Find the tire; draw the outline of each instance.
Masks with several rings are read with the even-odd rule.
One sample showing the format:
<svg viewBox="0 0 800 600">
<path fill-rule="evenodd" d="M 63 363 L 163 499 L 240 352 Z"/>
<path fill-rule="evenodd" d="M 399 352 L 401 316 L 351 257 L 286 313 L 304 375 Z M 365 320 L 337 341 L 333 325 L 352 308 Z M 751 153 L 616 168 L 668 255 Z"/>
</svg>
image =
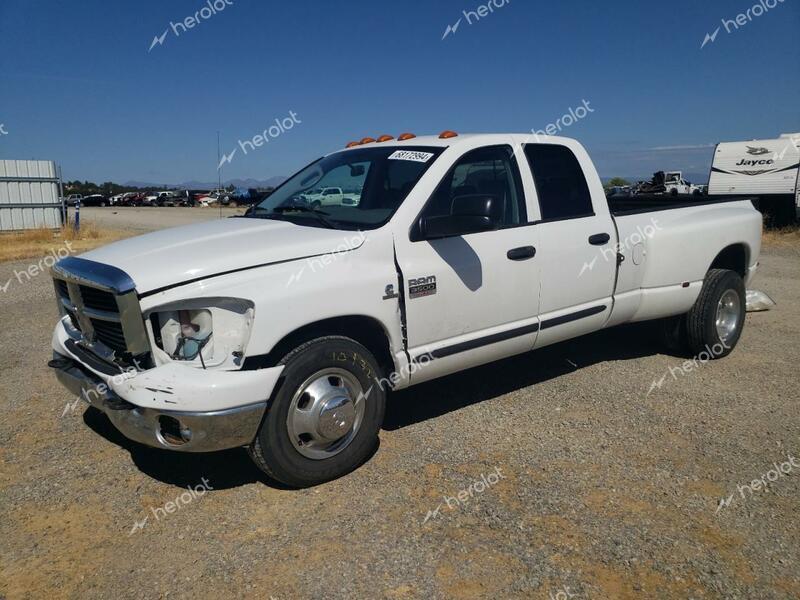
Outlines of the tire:
<svg viewBox="0 0 800 600">
<path fill-rule="evenodd" d="M 340 336 L 328 336 L 306 342 L 286 355 L 279 363 L 285 367 L 258 432 L 248 451 L 255 464 L 272 479 L 294 488 L 310 487 L 343 476 L 361 465 L 371 454 L 376 445 L 385 410 L 385 392 L 379 383 L 380 373 L 377 362 L 371 352 L 354 340 Z M 349 398 L 341 407 L 329 409 L 331 402 Z M 297 431 L 309 431 L 308 423 L 314 423 L 313 435 Z M 342 437 L 336 438 L 343 430 L 349 420 L 350 426 Z M 326 423 L 321 415 L 331 417 Z"/>
<path fill-rule="evenodd" d="M 686 336 L 688 347 L 695 357 L 706 352 L 712 360 L 727 356 L 737 344 L 742 332 L 745 322 L 746 300 L 744 283 L 741 277 L 734 271 L 722 269 L 711 269 L 706 275 L 700 294 L 691 310 L 686 315 Z"/>
<path fill-rule="evenodd" d="M 99 206 L 101 207 L 105 207 L 106 205 L 106 203 L 104 202 L 100 202 Z"/>
<path fill-rule="evenodd" d="M 670 193 L 674 197 L 678 196 L 679 193 L 677 189 L 672 189 Z"/>
</svg>

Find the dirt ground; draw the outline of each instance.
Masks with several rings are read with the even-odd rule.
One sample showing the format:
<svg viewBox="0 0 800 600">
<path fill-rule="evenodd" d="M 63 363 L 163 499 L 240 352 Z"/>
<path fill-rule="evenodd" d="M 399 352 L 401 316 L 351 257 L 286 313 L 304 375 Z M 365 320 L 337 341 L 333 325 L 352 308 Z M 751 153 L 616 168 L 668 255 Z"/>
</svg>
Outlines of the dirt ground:
<svg viewBox="0 0 800 600">
<path fill-rule="evenodd" d="M 412 388 L 391 397 L 379 448 L 364 466 L 340 480 L 298 492 L 268 485 L 242 449 L 204 455 L 169 453 L 131 443 L 116 432 L 103 415 L 70 397 L 46 367 L 56 311 L 52 285 L 45 274 L 23 282 L 15 277 L 30 261 L 0 263 L 0 316 L 0 598 L 142 598 L 170 597 L 339 598 L 800 598 L 800 420 L 797 392 L 800 322 L 800 245 L 773 244 L 765 248 L 754 287 L 769 293 L 778 306 L 769 312 L 750 314 L 739 347 L 726 359 L 707 363 L 665 353 L 648 323 L 610 330 Z"/>
<path fill-rule="evenodd" d="M 243 214 L 247 210 L 243 207 L 235 208 L 208 206 L 210 207 L 167 207 L 163 208 L 151 207 L 89 207 L 81 209 L 81 219 L 85 222 L 89 222 L 101 227 L 140 233 L 165 228 L 172 227 Z"/>
</svg>

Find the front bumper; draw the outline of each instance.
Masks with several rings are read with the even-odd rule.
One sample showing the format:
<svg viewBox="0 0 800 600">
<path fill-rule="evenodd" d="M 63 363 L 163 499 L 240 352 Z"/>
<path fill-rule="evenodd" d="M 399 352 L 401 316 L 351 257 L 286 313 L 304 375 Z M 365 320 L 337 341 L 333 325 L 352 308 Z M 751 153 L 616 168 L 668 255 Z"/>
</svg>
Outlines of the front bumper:
<svg viewBox="0 0 800 600">
<path fill-rule="evenodd" d="M 74 359 L 54 351 L 52 360 L 49 364 L 54 370 L 57 378 L 70 392 L 106 414 L 113 425 L 127 438 L 154 447 L 190 452 L 209 452 L 247 445 L 254 439 L 266 408 L 266 401 L 248 405 L 213 411 L 177 411 L 137 406 L 121 398 L 102 380 Z"/>
</svg>

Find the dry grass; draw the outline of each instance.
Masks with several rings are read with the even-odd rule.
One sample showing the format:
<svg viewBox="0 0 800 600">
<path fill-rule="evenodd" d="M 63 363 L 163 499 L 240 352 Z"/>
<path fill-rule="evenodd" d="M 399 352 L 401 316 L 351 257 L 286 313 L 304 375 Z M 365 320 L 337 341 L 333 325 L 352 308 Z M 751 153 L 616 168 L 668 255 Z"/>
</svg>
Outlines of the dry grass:
<svg viewBox="0 0 800 600">
<path fill-rule="evenodd" d="M 787 227 L 775 229 L 764 229 L 762 239 L 763 246 L 778 247 L 795 247 L 800 248 L 800 226 L 796 225 Z"/>
<path fill-rule="evenodd" d="M 42 228 L 18 232 L 5 233 L 0 235 L 0 262 L 42 256 L 55 252 L 63 257 L 65 253 L 76 254 L 135 234 L 120 230 L 101 228 L 91 222 L 83 224 L 78 233 L 71 227 L 55 230 L 46 228 Z"/>
</svg>

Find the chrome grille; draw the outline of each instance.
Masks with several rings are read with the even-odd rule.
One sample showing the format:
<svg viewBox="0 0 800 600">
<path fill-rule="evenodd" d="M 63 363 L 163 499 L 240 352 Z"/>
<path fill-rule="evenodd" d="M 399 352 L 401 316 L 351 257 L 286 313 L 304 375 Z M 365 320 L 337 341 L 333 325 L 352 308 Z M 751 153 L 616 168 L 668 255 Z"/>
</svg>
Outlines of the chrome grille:
<svg viewBox="0 0 800 600">
<path fill-rule="evenodd" d="M 110 266 L 79 258 L 69 257 L 60 261 L 51 269 L 60 310 L 62 315 L 68 315 L 74 328 L 80 332 L 83 346 L 102 359 L 119 364 L 144 355 L 150 350 L 144 322 L 133 282 L 123 271 Z"/>
<path fill-rule="evenodd" d="M 110 312 L 118 312 L 118 308 L 115 295 L 110 292 L 82 285 L 79 288 L 83 303 L 86 308 Z"/>
<path fill-rule="evenodd" d="M 127 346 L 121 324 L 119 323 L 91 319 L 96 339 L 108 347 L 116 352 L 127 352 Z"/>
</svg>

